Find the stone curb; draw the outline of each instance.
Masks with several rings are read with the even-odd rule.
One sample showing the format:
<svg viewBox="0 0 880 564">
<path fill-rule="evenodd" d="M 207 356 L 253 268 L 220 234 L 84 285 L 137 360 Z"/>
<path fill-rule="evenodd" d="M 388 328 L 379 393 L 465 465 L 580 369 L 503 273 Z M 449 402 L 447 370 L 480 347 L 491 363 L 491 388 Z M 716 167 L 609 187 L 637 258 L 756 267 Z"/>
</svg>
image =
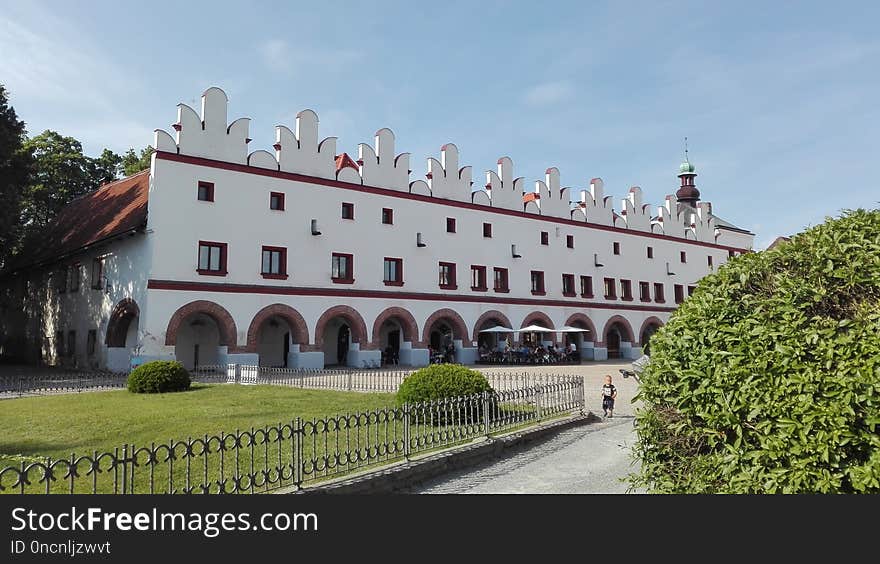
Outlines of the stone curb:
<svg viewBox="0 0 880 564">
<path fill-rule="evenodd" d="M 428 455 L 423 458 L 400 463 L 353 477 L 344 478 L 295 491 L 282 491 L 277 493 L 304 494 L 379 494 L 398 493 L 423 482 L 449 472 L 474 466 L 503 456 L 508 451 L 554 434 L 571 427 L 597 422 L 602 419 L 589 411 L 586 415 L 578 415 L 544 424 L 537 427 L 470 443 L 442 452 Z"/>
</svg>

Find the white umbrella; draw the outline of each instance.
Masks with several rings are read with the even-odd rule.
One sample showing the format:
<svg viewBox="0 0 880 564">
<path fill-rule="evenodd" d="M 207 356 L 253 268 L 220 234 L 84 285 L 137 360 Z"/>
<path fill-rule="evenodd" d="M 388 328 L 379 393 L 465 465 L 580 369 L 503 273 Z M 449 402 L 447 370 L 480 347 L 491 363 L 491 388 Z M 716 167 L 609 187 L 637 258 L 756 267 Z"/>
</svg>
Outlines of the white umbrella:
<svg viewBox="0 0 880 564">
<path fill-rule="evenodd" d="M 544 332 L 549 333 L 556 332 L 556 330 L 546 328 L 541 326 L 535 325 L 531 325 L 526 327 L 521 328 L 516 332 Z"/>
<path fill-rule="evenodd" d="M 485 329 L 478 331 L 481 333 L 510 333 L 514 331 L 509 328 L 499 325 L 497 326 Z"/>
<path fill-rule="evenodd" d="M 562 333 L 587 332 L 591 330 L 587 329 L 569 326 L 566 325 L 556 331 Z"/>
</svg>

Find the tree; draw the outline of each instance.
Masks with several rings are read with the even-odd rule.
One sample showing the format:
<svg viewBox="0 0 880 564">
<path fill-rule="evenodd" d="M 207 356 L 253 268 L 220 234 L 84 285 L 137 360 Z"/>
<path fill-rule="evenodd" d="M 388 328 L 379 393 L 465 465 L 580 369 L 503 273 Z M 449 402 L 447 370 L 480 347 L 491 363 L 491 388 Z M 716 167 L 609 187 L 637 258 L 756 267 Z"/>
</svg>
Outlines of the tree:
<svg viewBox="0 0 880 564">
<path fill-rule="evenodd" d="M 0 256 L 0 269 L 4 266 L 11 255 L 18 249 L 21 238 L 20 210 L 23 193 L 29 177 L 32 161 L 28 152 L 23 149 L 23 143 L 26 137 L 25 123 L 19 119 L 13 107 L 9 104 L 7 90 L 0 83 L 0 204 Z"/>
<path fill-rule="evenodd" d="M 109 182 L 116 180 L 122 167 L 123 158 L 109 149 L 105 148 L 99 157 L 89 159 L 89 169 L 92 185 L 98 187 Z"/>
<path fill-rule="evenodd" d="M 640 473 L 632 478 L 632 484 L 665 493 L 880 493 L 880 211 L 853 210 L 795 236 L 772 250 L 741 255 L 700 281 L 696 289 L 651 339 L 652 356 L 641 378 L 634 453 L 641 462 Z"/>
<path fill-rule="evenodd" d="M 137 154 L 133 148 L 130 148 L 121 159 L 121 164 L 124 176 L 129 176 L 150 168 L 151 162 L 151 156 L 153 151 L 152 147 L 148 145 Z"/>
</svg>

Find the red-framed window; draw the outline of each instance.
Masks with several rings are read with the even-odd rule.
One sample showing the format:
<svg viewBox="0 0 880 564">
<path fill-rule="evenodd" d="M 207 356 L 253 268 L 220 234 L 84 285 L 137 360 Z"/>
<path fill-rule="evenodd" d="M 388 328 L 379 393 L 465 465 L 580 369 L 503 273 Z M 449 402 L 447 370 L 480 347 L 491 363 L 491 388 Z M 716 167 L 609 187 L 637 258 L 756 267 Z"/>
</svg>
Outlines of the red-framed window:
<svg viewBox="0 0 880 564">
<path fill-rule="evenodd" d="M 566 238 L 566 247 L 569 248 L 574 248 L 574 236 L 572 235 L 567 235 Z"/>
<path fill-rule="evenodd" d="M 680 251 L 680 262 L 682 263 L 686 263 L 687 261 L 687 255 L 686 251 Z"/>
<path fill-rule="evenodd" d="M 592 276 L 585 276 L 581 275 L 580 278 L 580 293 L 581 297 L 588 298 L 593 298 Z"/>
<path fill-rule="evenodd" d="M 575 287 L 575 278 L 573 274 L 562 274 L 562 294 L 568 297 L 572 297 L 576 296 Z"/>
<path fill-rule="evenodd" d="M 104 258 L 96 258 L 92 260 L 91 279 L 91 285 L 92 289 L 103 289 L 103 270 Z"/>
<path fill-rule="evenodd" d="M 540 234 L 540 244 L 543 245 L 549 245 L 549 233 L 546 231 L 541 231 Z"/>
<path fill-rule="evenodd" d="M 487 238 L 491 238 L 492 236 L 492 224 L 490 223 L 483 223 L 483 236 Z"/>
<path fill-rule="evenodd" d="M 613 278 L 604 278 L 604 295 L 605 299 L 616 299 L 617 297 L 615 279 Z"/>
<path fill-rule="evenodd" d="M 654 251 L 653 247 L 649 246 L 646 249 L 647 258 L 649 259 L 653 259 L 654 257 Z"/>
<path fill-rule="evenodd" d="M 650 289 L 650 284 L 645 281 L 639 281 L 639 287 L 640 301 L 645 302 L 651 302 Z"/>
<path fill-rule="evenodd" d="M 534 295 L 546 295 L 545 279 L 543 271 L 531 271 L 531 293 Z"/>
<path fill-rule="evenodd" d="M 707 255 L 707 263 L 709 268 L 713 267 L 713 256 L 711 255 Z"/>
<path fill-rule="evenodd" d="M 696 286 L 692 286 L 690 284 L 687 288 L 688 297 L 689 296 L 691 296 L 694 292 L 696 288 Z"/>
<path fill-rule="evenodd" d="M 445 289 L 457 289 L 456 270 L 456 264 L 449 262 L 439 262 L 438 266 L 439 284 L 440 288 Z"/>
<path fill-rule="evenodd" d="M 214 183 L 205 181 L 198 181 L 197 188 L 197 198 L 199 201 L 214 202 Z"/>
<path fill-rule="evenodd" d="M 227 243 L 204 241 L 199 241 L 197 264 L 197 272 L 202 275 L 225 276 L 227 273 Z"/>
<path fill-rule="evenodd" d="M 285 208 L 285 194 L 280 192 L 270 192 L 270 199 L 269 201 L 271 210 L 283 211 Z"/>
<path fill-rule="evenodd" d="M 353 255 L 346 253 L 332 253 L 331 258 L 331 278 L 332 282 L 337 283 L 349 284 L 354 282 L 353 273 Z"/>
<path fill-rule="evenodd" d="M 664 284 L 662 283 L 654 283 L 654 301 L 657 303 L 665 303 L 665 299 Z"/>
<path fill-rule="evenodd" d="M 386 286 L 403 286 L 403 262 L 402 258 L 385 257 L 383 260 L 383 281 Z"/>
<path fill-rule="evenodd" d="M 456 231 L 456 219 L 451 217 L 447 217 L 446 220 L 446 231 L 449 233 L 455 233 Z"/>
<path fill-rule="evenodd" d="M 613 254 L 616 255 L 620 255 L 620 243 L 618 242 L 613 242 Z"/>
<path fill-rule="evenodd" d="M 495 292 L 504 293 L 509 292 L 509 284 L 508 269 L 496 267 L 493 270 L 493 288 Z"/>
<path fill-rule="evenodd" d="M 728 258 L 734 258 L 735 256 L 735 252 L 732 250 L 728 250 Z"/>
<path fill-rule="evenodd" d="M 632 284 L 630 280 L 623 279 L 620 281 L 621 287 L 621 299 L 625 301 L 633 301 L 632 288 Z"/>
<path fill-rule="evenodd" d="M 674 287 L 674 295 L 675 303 L 678 304 L 682 303 L 684 300 L 684 289 L 683 285 L 676 284 Z"/>
<path fill-rule="evenodd" d="M 487 270 L 485 266 L 479 265 L 471 265 L 471 290 L 476 291 L 487 291 Z"/>
<path fill-rule="evenodd" d="M 382 208 L 381 216 L 381 220 L 382 224 L 389 224 L 389 225 L 393 224 L 393 209 L 389 208 Z"/>
<path fill-rule="evenodd" d="M 354 203 L 343 202 L 341 206 L 341 218 L 343 219 L 354 220 Z"/>
<path fill-rule="evenodd" d="M 263 246 L 261 258 L 261 274 L 263 278 L 272 279 L 288 279 L 286 266 L 287 258 L 287 249 L 283 247 Z"/>
</svg>

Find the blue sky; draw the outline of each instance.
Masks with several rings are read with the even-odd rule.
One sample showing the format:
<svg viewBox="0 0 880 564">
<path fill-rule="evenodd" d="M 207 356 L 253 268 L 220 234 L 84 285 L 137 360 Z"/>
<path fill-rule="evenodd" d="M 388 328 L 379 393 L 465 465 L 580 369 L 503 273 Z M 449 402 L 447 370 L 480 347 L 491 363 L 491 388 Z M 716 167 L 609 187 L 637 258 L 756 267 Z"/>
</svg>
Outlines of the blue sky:
<svg viewBox="0 0 880 564">
<path fill-rule="evenodd" d="M 154 128 L 170 129 L 179 101 L 198 107 L 199 96 L 209 85 L 221 86 L 230 97 L 230 118 L 251 117 L 251 149 L 271 149 L 276 124 L 292 125 L 297 111 L 310 107 L 319 114 L 322 136 L 338 136 L 338 150 L 356 155 L 358 142 L 372 142 L 375 130 L 387 126 L 395 132 L 398 152 L 412 152 L 413 179 L 423 177 L 426 156 L 438 156 L 441 144 L 456 142 L 464 165 L 472 165 L 478 182 L 503 154 L 513 158 L 515 176 L 524 176 L 529 187 L 552 165 L 560 169 L 563 187 L 586 188 L 591 177 L 601 177 L 617 208 L 630 185 L 642 186 L 647 201 L 656 206 L 675 188 L 686 135 L 700 190 L 719 216 L 756 233 L 756 247 L 761 249 L 778 235 L 792 234 L 846 208 L 879 206 L 880 190 L 874 169 L 880 158 L 880 4 L 873 2 L 345 2 L 60 2 L 0 1 L 0 77 L 31 134 L 50 128 L 82 140 L 87 154 L 97 154 L 106 146 L 118 151 L 150 144 Z"/>
</svg>

